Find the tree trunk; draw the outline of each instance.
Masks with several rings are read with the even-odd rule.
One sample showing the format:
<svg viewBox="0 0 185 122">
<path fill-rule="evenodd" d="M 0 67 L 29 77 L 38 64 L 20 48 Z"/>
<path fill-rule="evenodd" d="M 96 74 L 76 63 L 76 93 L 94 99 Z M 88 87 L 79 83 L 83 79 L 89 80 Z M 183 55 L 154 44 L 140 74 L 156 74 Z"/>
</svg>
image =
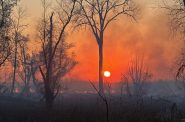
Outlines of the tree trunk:
<svg viewBox="0 0 185 122">
<path fill-rule="evenodd" d="M 99 91 L 102 95 L 104 93 L 103 80 L 103 43 L 100 43 L 99 46 Z"/>
<path fill-rule="evenodd" d="M 24 75 L 24 87 L 22 93 L 23 95 L 24 93 L 27 97 L 29 95 L 30 91 L 29 80 L 30 82 L 31 75 L 28 68 L 30 67 L 27 66 L 27 62 L 25 48 L 23 45 L 22 49 L 23 61 Z"/>
<path fill-rule="evenodd" d="M 50 108 L 51 110 L 53 105 L 54 99 L 53 92 L 52 91 L 48 83 L 47 85 L 46 83 L 45 88 L 45 98 L 46 108 L 50 110 Z"/>
<path fill-rule="evenodd" d="M 12 85 L 11 94 L 13 94 L 14 93 L 15 85 L 16 74 L 17 62 L 17 42 L 15 42 L 15 53 L 14 51 L 15 55 L 14 60 L 14 65 L 13 74 Z"/>
<path fill-rule="evenodd" d="M 53 70 L 52 65 L 53 59 L 52 55 L 53 51 L 52 46 L 53 48 L 53 17 L 54 13 L 53 12 L 50 18 L 50 29 L 49 36 L 50 34 L 48 45 L 49 45 L 48 56 L 49 54 L 48 65 L 46 74 L 45 89 L 45 95 L 46 105 L 48 109 L 51 109 L 54 101 L 54 91 L 53 93 L 54 89 L 52 87 L 52 82 Z"/>
</svg>

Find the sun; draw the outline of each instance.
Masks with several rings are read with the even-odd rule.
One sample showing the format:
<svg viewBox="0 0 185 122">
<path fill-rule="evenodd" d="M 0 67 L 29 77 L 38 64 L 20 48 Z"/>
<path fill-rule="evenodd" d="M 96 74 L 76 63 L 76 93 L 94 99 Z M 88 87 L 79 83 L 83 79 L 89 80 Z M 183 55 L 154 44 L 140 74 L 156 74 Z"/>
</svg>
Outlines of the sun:
<svg viewBox="0 0 185 122">
<path fill-rule="evenodd" d="M 111 73 L 108 71 L 104 71 L 104 76 L 108 78 L 109 77 L 111 76 Z"/>
</svg>

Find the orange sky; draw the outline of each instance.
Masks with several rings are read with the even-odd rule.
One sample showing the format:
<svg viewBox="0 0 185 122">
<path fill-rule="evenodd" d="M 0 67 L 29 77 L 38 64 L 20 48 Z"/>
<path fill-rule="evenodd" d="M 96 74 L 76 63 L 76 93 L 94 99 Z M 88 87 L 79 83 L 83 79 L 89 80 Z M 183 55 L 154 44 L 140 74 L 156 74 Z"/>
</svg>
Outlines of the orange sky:
<svg viewBox="0 0 185 122">
<path fill-rule="evenodd" d="M 179 49 L 181 42 L 176 40 L 170 35 L 170 31 L 168 25 L 168 18 L 163 11 L 152 7 L 156 4 L 147 0 L 141 0 L 140 4 L 142 7 L 140 16 L 137 22 L 131 21 L 127 18 L 121 17 L 108 28 L 105 34 L 104 51 L 104 70 L 109 70 L 111 73 L 111 77 L 106 80 L 119 81 L 122 73 L 126 71 L 129 60 L 135 55 L 144 55 L 146 64 L 149 68 L 152 73 L 155 80 L 164 79 L 169 79 L 173 78 L 174 71 L 170 70 L 174 67 L 175 58 L 180 49 Z M 87 29 L 78 31 L 68 34 L 68 40 L 73 41 L 76 46 L 74 49 L 76 53 L 76 58 L 79 63 L 75 68 L 68 76 L 73 79 L 86 80 L 92 80 L 94 81 L 98 79 L 98 47 L 94 38 L 91 34 Z M 23 5 L 26 6 L 29 17 L 28 16 L 27 20 L 30 24 L 28 31 L 30 36 L 34 37 L 35 26 L 36 22 L 39 18 L 41 12 L 40 7 L 40 0 L 25 0 Z"/>
</svg>

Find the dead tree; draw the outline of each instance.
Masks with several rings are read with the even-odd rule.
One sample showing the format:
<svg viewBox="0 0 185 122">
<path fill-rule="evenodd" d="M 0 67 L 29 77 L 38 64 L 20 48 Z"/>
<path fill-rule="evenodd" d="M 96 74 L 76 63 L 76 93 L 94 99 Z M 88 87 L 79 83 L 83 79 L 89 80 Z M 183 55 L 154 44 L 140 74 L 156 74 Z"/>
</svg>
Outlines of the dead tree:
<svg viewBox="0 0 185 122">
<path fill-rule="evenodd" d="M 38 73 L 39 67 L 39 59 L 37 59 L 41 56 L 35 52 L 34 54 L 33 51 L 31 55 L 26 54 L 26 51 L 23 50 L 25 48 L 22 48 L 22 53 L 23 53 L 22 56 L 23 60 L 22 58 L 23 71 L 20 72 L 23 74 L 20 74 L 21 79 L 24 81 L 24 87 L 22 91 L 22 93 L 26 94 L 27 95 L 30 91 L 30 87 L 31 83 L 32 83 L 34 87 L 32 87 L 35 92 L 37 93 L 41 93 L 43 95 L 42 89 L 40 88 L 43 88 L 39 85 L 42 85 L 36 77 Z M 24 53 L 25 51 L 25 55 Z"/>
<path fill-rule="evenodd" d="M 184 34 L 185 30 L 185 0 L 175 0 L 175 2 L 174 3 L 169 5 L 165 5 L 165 7 L 164 8 L 168 10 L 168 12 L 170 20 L 169 20 L 171 24 L 170 26 L 173 33 L 176 34 L 177 34 L 177 33 L 181 35 L 180 39 L 184 41 L 185 41 L 185 33 Z M 184 43 L 181 48 L 182 48 L 179 58 L 177 60 L 176 78 L 176 80 L 181 81 L 182 81 L 184 87 L 185 85 L 185 76 L 184 72 L 185 64 L 185 42 Z"/>
<path fill-rule="evenodd" d="M 73 17 L 76 3 L 76 1 L 66 1 L 64 0 L 58 1 L 58 5 L 59 5 L 58 9 L 57 14 L 61 23 L 57 25 L 55 24 L 58 24 L 54 22 L 54 11 L 50 16 L 49 20 L 47 23 L 46 13 L 47 15 L 46 8 L 46 4 L 47 5 L 45 0 L 43 0 L 44 16 L 42 17 L 44 17 L 42 21 L 41 28 L 39 31 L 39 35 L 41 42 L 41 47 L 42 49 L 40 53 L 40 63 L 39 70 L 42 77 L 43 84 L 42 93 L 44 93 L 44 97 L 46 104 L 46 106 L 50 109 L 51 109 L 54 101 L 60 90 L 60 82 L 61 78 L 73 68 L 76 64 L 76 62 L 73 57 L 69 56 L 67 52 L 73 46 L 67 42 L 64 37 L 64 35 L 66 31 L 66 29 L 70 23 L 72 18 Z"/>
<path fill-rule="evenodd" d="M 31 60 L 32 56 L 28 53 L 28 45 L 27 43 L 29 42 L 29 38 L 28 37 L 24 37 L 24 35 L 21 40 L 23 40 L 19 43 L 20 49 L 20 60 L 19 58 L 20 62 L 19 60 L 20 64 L 20 68 L 18 68 L 18 73 L 20 78 L 23 82 L 24 85 L 21 92 L 22 95 L 26 95 L 26 96 L 30 94 L 30 84 L 32 76 L 31 67 L 32 69 Z"/>
<path fill-rule="evenodd" d="M 12 21 L 11 16 L 12 10 L 14 6 L 17 2 L 16 0 L 0 0 L 0 66 L 7 60 L 11 53 L 11 49 L 10 44 L 11 39 L 10 36 L 11 36 L 10 32 L 10 28 L 12 24 L 11 21 Z"/>
<path fill-rule="evenodd" d="M 123 76 L 123 82 L 126 82 L 126 90 L 129 96 L 133 97 L 135 99 L 136 105 L 136 110 L 139 111 L 143 109 L 143 98 L 147 93 L 147 85 L 149 82 L 152 76 L 144 62 L 143 58 L 141 57 L 136 56 L 136 58 L 131 60 L 129 63 L 127 73 L 126 72 Z"/>
<path fill-rule="evenodd" d="M 18 58 L 19 48 L 20 50 L 19 45 L 19 44 L 22 40 L 23 34 L 22 34 L 24 30 L 27 25 L 23 23 L 24 20 L 26 16 L 26 13 L 24 8 L 20 6 L 17 6 L 15 13 L 12 15 L 14 15 L 13 19 L 14 18 L 12 21 L 13 30 L 12 31 L 12 45 L 13 49 L 12 53 L 13 53 L 12 57 L 13 61 L 13 73 L 12 84 L 11 93 L 13 94 L 15 89 L 16 75 L 17 70 Z"/>
<path fill-rule="evenodd" d="M 91 30 L 91 31 L 95 38 L 99 48 L 99 90 L 102 95 L 104 91 L 103 84 L 103 53 L 104 35 L 106 30 L 108 26 L 109 25 L 119 17 L 122 15 L 124 15 L 134 18 L 134 12 L 136 8 L 134 5 L 132 0 L 88 0 L 77 0 L 79 6 L 78 7 L 77 15 L 75 20 L 76 26 L 76 27 L 81 26 L 88 26 Z"/>
<path fill-rule="evenodd" d="M 127 73 L 123 74 L 123 82 L 126 82 L 126 89 L 129 95 L 130 96 L 134 96 L 138 98 L 142 98 L 146 93 L 146 89 L 145 87 L 147 82 L 151 79 L 152 75 L 151 74 L 148 70 L 146 66 L 144 64 L 143 58 L 136 57 L 135 59 L 131 60 L 128 66 L 128 69 Z"/>
</svg>

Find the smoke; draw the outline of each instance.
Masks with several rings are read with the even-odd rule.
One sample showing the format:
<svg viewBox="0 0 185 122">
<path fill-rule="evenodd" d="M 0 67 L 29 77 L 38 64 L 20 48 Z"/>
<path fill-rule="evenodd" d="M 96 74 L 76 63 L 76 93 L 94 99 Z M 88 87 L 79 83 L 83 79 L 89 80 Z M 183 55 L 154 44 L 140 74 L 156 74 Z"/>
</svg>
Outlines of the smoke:
<svg viewBox="0 0 185 122">
<path fill-rule="evenodd" d="M 173 66 L 177 56 L 181 48 L 181 41 L 179 41 L 175 38 L 171 36 L 169 24 L 169 18 L 167 14 L 164 9 L 160 8 L 162 0 L 152 0 L 154 1 L 146 0 L 135 0 L 139 7 L 139 14 L 137 17 L 137 21 L 127 17 L 121 17 L 112 23 L 107 29 L 105 33 L 104 48 L 104 70 L 109 70 L 111 73 L 111 78 L 106 80 L 120 81 L 121 73 L 126 72 L 129 61 L 136 55 L 143 55 L 145 60 L 146 65 L 152 73 L 155 80 L 160 80 L 173 79 L 174 71 Z M 77 59 L 79 63 L 69 75 L 69 77 L 73 79 L 86 80 L 92 80 L 94 81 L 98 79 L 98 47 L 94 37 L 88 28 L 80 30 L 68 34 L 68 40 L 72 41 L 76 45 L 74 49 Z M 38 20 L 39 15 L 37 11 L 39 11 L 40 5 L 38 1 L 34 0 L 33 4 L 37 5 L 34 11 L 32 7 L 30 9 L 31 19 L 28 18 L 31 22 L 35 16 Z M 30 27 L 30 32 L 36 29 Z M 28 8 L 29 8 L 29 3 L 27 4 Z M 35 24 L 30 25 L 36 25 Z"/>
<path fill-rule="evenodd" d="M 146 0 L 142 0 L 144 1 L 139 1 L 140 9 L 140 16 L 137 22 L 127 17 L 121 17 L 111 24 L 108 28 L 105 33 L 104 48 L 104 70 L 108 70 L 112 73 L 111 80 L 115 81 L 119 81 L 122 73 L 126 72 L 128 63 L 133 56 L 138 55 L 144 55 L 145 63 L 149 68 L 152 73 L 155 80 L 168 80 L 174 78 L 172 69 L 174 64 L 175 57 L 178 55 L 181 42 L 171 36 L 169 24 L 169 18 L 165 11 L 160 8 L 157 8 L 157 4 L 154 2 L 146 2 Z M 72 37 L 76 44 L 76 48 L 75 49 L 79 63 L 79 64 L 70 75 L 78 79 L 89 80 L 87 79 L 98 80 L 98 47 L 96 43 L 95 39 L 91 33 L 88 29 L 74 33 Z M 154 8 L 154 4 L 156 7 Z"/>
</svg>

